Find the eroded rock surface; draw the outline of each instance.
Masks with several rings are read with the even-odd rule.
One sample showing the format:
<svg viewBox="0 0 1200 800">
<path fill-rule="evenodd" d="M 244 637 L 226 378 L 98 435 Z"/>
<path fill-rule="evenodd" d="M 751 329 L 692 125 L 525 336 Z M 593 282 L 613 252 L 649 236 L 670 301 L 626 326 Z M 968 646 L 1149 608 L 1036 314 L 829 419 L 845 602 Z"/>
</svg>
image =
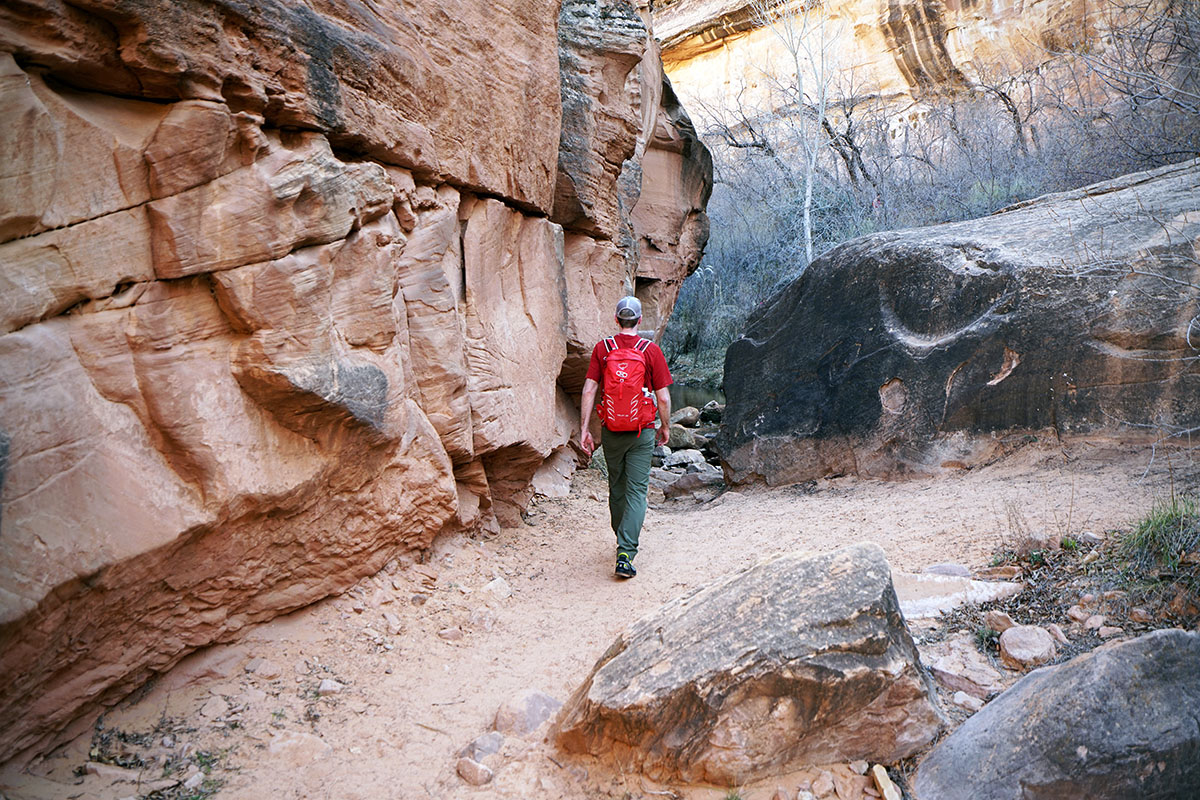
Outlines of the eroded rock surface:
<svg viewBox="0 0 1200 800">
<path fill-rule="evenodd" d="M 781 484 L 846 473 L 883 477 L 933 473 L 983 463 L 1001 453 L 1006 436 L 1106 437 L 1136 439 L 1147 427 L 1166 433 L 1200 425 L 1200 379 L 1195 320 L 1200 311 L 1200 161 L 1191 161 L 1040 199 L 983 219 L 863 237 L 829 251 L 750 318 L 745 335 L 727 349 L 724 385 L 728 401 L 724 426 L 716 441 L 732 484 L 757 480 Z"/>
<path fill-rule="evenodd" d="M 659 781 L 709 782 L 729 786 L 803 765 L 858 760 L 892 763 L 917 751 L 939 731 L 942 723 L 930 682 L 903 621 L 882 549 L 865 543 L 820 556 L 780 555 L 671 603 L 641 619 L 620 635 L 565 706 L 556 723 L 556 740 L 563 749 L 609 759 L 627 769 L 634 766 Z"/>
<path fill-rule="evenodd" d="M 183 2 L 90 0 L 67 5 L 46 0 L 0 7 L 0 382 L 0 719 L 0 761 L 49 741 L 199 646 L 234 638 L 246 626 L 339 591 L 399 555 L 424 549 L 442 530 L 489 529 L 516 520 L 538 474 L 570 475 L 581 354 L 609 327 L 616 298 L 636 288 L 654 325 L 666 321 L 677 285 L 698 262 L 712 165 L 678 105 L 669 99 L 643 7 L 613 0 L 606 15 L 578 18 L 547 0 L 413 4 Z M 581 213 L 560 212 L 556 191 L 562 177 L 573 184 Z"/>
<path fill-rule="evenodd" d="M 1120 644 L 1103 647 L 1062 664 L 1033 671 L 978 712 L 934 748 L 920 764 L 914 789 L 919 798 L 990 800 L 1023 800 L 1027 798 L 1096 798 L 1101 800 L 1136 797 L 1191 798 L 1200 793 L 1200 654 L 1200 634 L 1163 629 Z"/>
<path fill-rule="evenodd" d="M 983 5 L 964 2 L 929 3 L 916 0 L 838 0 L 821 5 L 824 25 L 811 24 L 810 37 L 823 37 L 829 53 L 823 63 L 854 70 L 856 84 L 889 99 L 919 95 L 926 90 L 945 91 L 966 86 L 971 82 L 1044 64 L 1048 52 L 1068 52 L 1095 42 L 1103 25 L 1120 5 L 1090 4 L 1079 0 L 1057 3 L 998 3 Z M 763 4 L 745 0 L 662 0 L 655 4 L 655 28 L 662 41 L 666 68 L 690 105 L 719 108 L 735 95 L 742 110 L 754 113 L 770 112 L 779 102 L 778 92 L 772 97 L 772 82 L 762 76 L 786 77 L 796 67 L 774 31 L 761 23 Z M 805 5 L 797 0 L 787 0 L 769 7 L 800 10 Z M 820 79 L 803 63 L 805 86 Z"/>
</svg>

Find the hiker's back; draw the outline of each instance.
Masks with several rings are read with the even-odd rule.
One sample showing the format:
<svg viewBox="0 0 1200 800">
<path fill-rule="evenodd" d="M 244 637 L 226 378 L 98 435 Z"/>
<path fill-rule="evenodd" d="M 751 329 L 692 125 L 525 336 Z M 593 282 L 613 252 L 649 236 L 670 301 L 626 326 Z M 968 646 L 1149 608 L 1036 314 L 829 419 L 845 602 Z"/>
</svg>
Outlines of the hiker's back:
<svg viewBox="0 0 1200 800">
<path fill-rule="evenodd" d="M 619 346 L 614 336 L 602 341 L 606 351 L 602 388 L 603 398 L 596 411 L 609 431 L 638 431 L 653 424 L 656 412 L 652 395 L 646 384 L 647 365 L 646 350 L 649 346 L 650 340 L 639 338 L 633 346 Z"/>
</svg>

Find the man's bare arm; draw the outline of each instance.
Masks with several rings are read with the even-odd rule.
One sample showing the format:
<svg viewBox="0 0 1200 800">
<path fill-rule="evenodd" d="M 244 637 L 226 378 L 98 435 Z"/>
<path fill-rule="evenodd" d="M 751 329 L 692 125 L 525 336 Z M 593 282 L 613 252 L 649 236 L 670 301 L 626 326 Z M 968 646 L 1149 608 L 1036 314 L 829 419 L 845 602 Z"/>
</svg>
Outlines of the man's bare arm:
<svg viewBox="0 0 1200 800">
<path fill-rule="evenodd" d="M 656 443 L 660 445 L 664 445 L 669 441 L 670 435 L 670 426 L 671 404 L 669 389 L 665 387 L 655 391 L 658 404 L 659 416 L 661 421 L 661 425 L 657 432 Z"/>
<path fill-rule="evenodd" d="M 581 435 L 581 445 L 586 453 L 590 454 L 595 448 L 595 443 L 589 429 L 591 416 L 593 411 L 598 387 L 598 382 L 590 378 L 585 380 L 581 398 L 581 415 L 580 419 Z"/>
</svg>

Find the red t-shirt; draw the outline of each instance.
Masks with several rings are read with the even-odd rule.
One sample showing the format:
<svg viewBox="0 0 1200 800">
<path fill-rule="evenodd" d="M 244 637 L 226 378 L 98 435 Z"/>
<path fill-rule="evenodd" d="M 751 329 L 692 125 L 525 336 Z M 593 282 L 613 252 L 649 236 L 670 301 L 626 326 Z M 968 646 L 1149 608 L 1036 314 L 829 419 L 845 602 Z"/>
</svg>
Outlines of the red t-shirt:
<svg viewBox="0 0 1200 800">
<path fill-rule="evenodd" d="M 654 391 L 670 386 L 673 382 L 662 349 L 655 343 L 651 341 L 644 353 L 646 360 L 646 384 Z M 586 378 L 601 383 L 608 353 L 602 339 L 593 349 Z M 615 335 L 617 346 L 631 348 L 636 345 L 640 337 L 635 334 L 622 334 Z"/>
</svg>

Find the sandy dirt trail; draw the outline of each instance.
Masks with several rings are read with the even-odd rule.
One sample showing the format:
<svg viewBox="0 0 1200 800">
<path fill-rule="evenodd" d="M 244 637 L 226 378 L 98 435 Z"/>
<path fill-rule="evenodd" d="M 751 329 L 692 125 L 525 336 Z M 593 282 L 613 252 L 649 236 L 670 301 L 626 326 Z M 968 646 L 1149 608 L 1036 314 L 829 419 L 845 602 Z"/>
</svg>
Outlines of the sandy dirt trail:
<svg viewBox="0 0 1200 800">
<path fill-rule="evenodd" d="M 1156 460 L 1146 477 L 1147 451 L 1098 451 L 1082 445 L 1067 457 L 1060 449 L 1026 448 L 1000 464 L 937 478 L 888 483 L 842 478 L 802 487 L 734 492 L 707 504 L 662 504 L 649 511 L 635 580 L 620 582 L 613 578 L 614 539 L 607 525 L 606 483 L 597 471 L 578 472 L 570 497 L 536 500 L 521 528 L 506 529 L 489 541 L 454 535 L 437 541 L 425 564 L 395 563 L 351 592 L 261 626 L 236 643 L 203 650 L 103 717 L 103 729 L 150 745 L 116 745 L 159 758 L 143 770 L 147 780 L 161 776 L 164 760 L 189 747 L 211 764 L 203 789 L 221 798 L 520 798 L 666 797 L 668 790 L 561 755 L 544 742 L 545 728 L 526 739 L 507 738 L 494 782 L 477 790 L 455 775 L 456 753 L 489 728 L 499 705 L 524 689 L 536 689 L 566 701 L 622 627 L 683 592 L 748 566 L 774 551 L 826 551 L 866 539 L 881 544 L 894 568 L 913 572 L 940 561 L 982 567 L 1013 535 L 1014 513 L 1022 525 L 1059 534 L 1112 530 L 1136 518 L 1174 482 L 1196 484 L 1197 469 L 1168 472 L 1165 460 Z M 138 787 L 75 774 L 95 742 L 85 735 L 36 766 L 34 776 L 3 776 L 9 797 L 138 797 Z M 671 786 L 680 798 L 724 798 L 726 789 Z M 767 800 L 777 782 L 742 788 L 745 800 Z M 315 690 L 326 677 L 346 685 L 344 691 L 319 698 Z M 483 587 L 501 576 L 513 593 L 500 599 Z"/>
</svg>

